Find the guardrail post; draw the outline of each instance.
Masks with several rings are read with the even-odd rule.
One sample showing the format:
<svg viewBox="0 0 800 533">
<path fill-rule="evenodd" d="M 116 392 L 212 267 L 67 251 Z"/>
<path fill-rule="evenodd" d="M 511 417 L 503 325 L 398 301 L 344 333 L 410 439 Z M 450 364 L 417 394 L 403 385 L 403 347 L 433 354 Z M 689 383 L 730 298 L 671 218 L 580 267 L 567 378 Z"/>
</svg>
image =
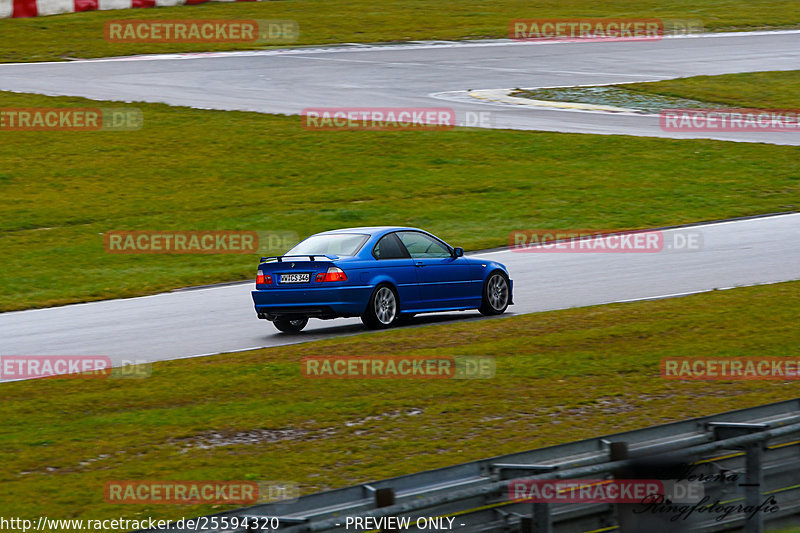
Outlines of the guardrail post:
<svg viewBox="0 0 800 533">
<path fill-rule="evenodd" d="M 375 503 L 377 508 L 387 507 L 395 504 L 395 493 L 393 489 L 389 487 L 385 488 L 380 488 L 375 490 Z M 395 531 L 392 529 L 383 529 L 381 533 L 391 533 Z"/>
<path fill-rule="evenodd" d="M 636 522 L 632 514 L 632 505 L 618 503 L 615 504 L 617 521 L 620 533 L 636 533 Z M 629 458 L 629 451 L 627 442 L 621 441 L 609 442 L 609 460 L 612 462 L 625 460 Z M 614 479 L 630 477 L 629 472 L 612 472 Z"/>
<path fill-rule="evenodd" d="M 740 484 L 745 490 L 745 506 L 759 507 L 762 503 L 763 496 L 762 491 L 764 481 L 762 467 L 763 449 L 766 439 L 756 441 L 746 444 L 742 447 L 745 451 L 745 482 Z M 716 439 L 726 439 L 768 431 L 770 425 L 762 423 L 743 423 L 711 422 L 707 424 L 713 431 Z M 745 533 L 763 533 L 763 511 L 758 511 L 749 518 L 745 514 Z"/>
<path fill-rule="evenodd" d="M 393 488 L 380 488 L 375 490 L 375 501 L 376 507 L 380 508 L 389 506 L 395 504 L 395 494 Z"/>
<path fill-rule="evenodd" d="M 751 506 L 755 508 L 761 505 L 763 494 L 762 496 L 763 474 L 762 465 L 763 451 L 762 442 L 757 442 L 746 446 L 745 471 L 745 506 Z M 757 512 L 745 522 L 745 533 L 763 533 L 763 512 Z"/>
<path fill-rule="evenodd" d="M 628 444 L 623 441 L 617 441 L 615 442 L 610 442 L 609 447 L 609 459 L 611 462 L 623 460 L 628 458 Z"/>
<path fill-rule="evenodd" d="M 536 533 L 553 533 L 552 522 L 549 503 L 533 503 L 533 514 L 532 518 L 533 526 L 533 531 Z"/>
</svg>

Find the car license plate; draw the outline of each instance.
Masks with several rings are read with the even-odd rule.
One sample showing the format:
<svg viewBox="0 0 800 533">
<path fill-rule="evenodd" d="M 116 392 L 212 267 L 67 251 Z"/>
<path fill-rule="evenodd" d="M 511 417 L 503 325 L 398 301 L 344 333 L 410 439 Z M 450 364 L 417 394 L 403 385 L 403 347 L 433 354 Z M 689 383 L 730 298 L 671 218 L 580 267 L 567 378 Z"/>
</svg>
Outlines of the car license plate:
<svg viewBox="0 0 800 533">
<path fill-rule="evenodd" d="M 280 283 L 306 283 L 310 281 L 310 273 L 303 273 L 301 274 L 281 274 L 280 279 Z"/>
</svg>

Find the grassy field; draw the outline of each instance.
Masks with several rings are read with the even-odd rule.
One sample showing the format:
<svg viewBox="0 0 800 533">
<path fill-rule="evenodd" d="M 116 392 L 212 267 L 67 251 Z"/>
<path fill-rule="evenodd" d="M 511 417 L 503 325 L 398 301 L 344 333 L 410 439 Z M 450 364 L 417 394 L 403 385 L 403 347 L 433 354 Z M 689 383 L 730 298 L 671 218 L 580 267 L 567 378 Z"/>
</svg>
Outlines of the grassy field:
<svg viewBox="0 0 800 533">
<path fill-rule="evenodd" d="M 797 397 L 797 382 L 681 382 L 661 379 L 658 362 L 666 356 L 798 356 L 797 310 L 800 305 L 800 282 L 715 292 L 675 299 L 604 306 L 389 331 L 264 350 L 155 364 L 151 378 L 132 380 L 52 380 L 6 383 L 0 389 L 0 454 L 5 460 L 0 475 L 0 515 L 99 518 L 120 516 L 173 518 L 212 512 L 221 507 L 150 505 L 112 506 L 103 502 L 102 487 L 109 480 L 147 479 L 220 480 L 288 480 L 299 483 L 304 493 L 429 469 L 476 459 Z M 346 355 L 479 355 L 496 357 L 496 378 L 483 380 L 308 380 L 300 375 L 300 358 L 324 353 Z"/>
<path fill-rule="evenodd" d="M 795 110 L 800 109 L 800 70 L 787 71 L 774 71 L 680 78 L 671 80 L 610 86 L 547 88 L 515 91 L 512 95 L 536 99 L 608 105 L 657 113 L 661 110 L 673 108 L 744 107 L 750 108 Z"/>
<path fill-rule="evenodd" d="M 684 98 L 708 102 L 724 106 L 761 108 L 800 109 L 800 69 L 790 71 L 775 71 L 692 77 L 649 83 L 625 84 L 620 87 L 634 92 Z"/>
<path fill-rule="evenodd" d="M 585 0 L 551 0 L 532 2 L 528 0 L 460 0 L 456 2 L 443 2 L 436 0 L 385 0 L 379 4 L 366 0 L 283 0 L 120 11 L 89 12 L 28 19 L 0 19 L 0 61 L 40 61 L 150 53 L 252 49 L 254 44 L 114 44 L 104 40 L 103 26 L 106 21 L 124 19 L 277 19 L 298 21 L 301 36 L 295 45 L 311 45 L 351 42 L 386 42 L 410 40 L 508 38 L 509 21 L 519 18 L 606 17 L 683 19 L 701 19 L 707 31 L 795 28 L 800 24 L 800 6 L 795 0 L 755 0 L 751 2 L 732 0 L 610 0 L 604 3 Z"/>
<path fill-rule="evenodd" d="M 467 129 L 435 132 L 305 131 L 298 118 L 254 113 L 205 111 L 139 103 L 144 115 L 144 128 L 129 132 L 34 132 L 0 131 L 0 193 L 5 201 L 0 206 L 0 311 L 144 294 L 190 285 L 253 278 L 257 255 L 117 255 L 104 252 L 103 233 L 115 230 L 294 230 L 301 236 L 336 227 L 383 224 L 421 226 L 468 250 L 507 245 L 509 230 L 531 228 L 640 228 L 798 209 L 800 202 L 800 161 L 796 147 L 705 141 Z M 86 100 L 0 93 L 0 107 L 99 105 Z"/>
</svg>

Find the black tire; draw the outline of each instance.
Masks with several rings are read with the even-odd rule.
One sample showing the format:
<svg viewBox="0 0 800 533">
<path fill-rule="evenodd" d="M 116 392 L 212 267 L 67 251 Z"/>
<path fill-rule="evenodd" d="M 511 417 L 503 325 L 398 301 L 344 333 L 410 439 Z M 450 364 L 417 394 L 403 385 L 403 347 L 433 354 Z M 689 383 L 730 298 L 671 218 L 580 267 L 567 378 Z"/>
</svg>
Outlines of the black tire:
<svg viewBox="0 0 800 533">
<path fill-rule="evenodd" d="M 287 333 L 295 333 L 299 332 L 308 324 L 308 317 L 295 318 L 285 317 L 278 317 L 273 322 L 274 325 L 279 331 Z"/>
<path fill-rule="evenodd" d="M 488 277 L 484 285 L 481 307 L 479 308 L 479 312 L 484 315 L 496 315 L 503 314 L 506 310 L 510 301 L 510 285 L 507 277 L 501 271 L 494 271 Z"/>
<path fill-rule="evenodd" d="M 398 315 L 398 301 L 397 294 L 391 286 L 387 284 L 383 284 L 376 287 L 371 296 L 366 310 L 361 319 L 365 326 L 371 329 L 381 329 L 390 327 L 397 321 Z"/>
</svg>

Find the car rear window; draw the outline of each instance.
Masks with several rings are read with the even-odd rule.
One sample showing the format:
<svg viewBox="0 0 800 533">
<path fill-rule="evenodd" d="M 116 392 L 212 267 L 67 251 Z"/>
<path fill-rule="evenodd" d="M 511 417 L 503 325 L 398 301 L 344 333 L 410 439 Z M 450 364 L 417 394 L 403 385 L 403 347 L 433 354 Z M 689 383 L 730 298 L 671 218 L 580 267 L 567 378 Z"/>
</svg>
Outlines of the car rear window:
<svg viewBox="0 0 800 533">
<path fill-rule="evenodd" d="M 370 235 L 360 234 L 331 234 L 327 235 L 315 235 L 308 238 L 298 244 L 284 255 L 325 255 L 352 256 L 356 254 L 368 239 Z"/>
</svg>

